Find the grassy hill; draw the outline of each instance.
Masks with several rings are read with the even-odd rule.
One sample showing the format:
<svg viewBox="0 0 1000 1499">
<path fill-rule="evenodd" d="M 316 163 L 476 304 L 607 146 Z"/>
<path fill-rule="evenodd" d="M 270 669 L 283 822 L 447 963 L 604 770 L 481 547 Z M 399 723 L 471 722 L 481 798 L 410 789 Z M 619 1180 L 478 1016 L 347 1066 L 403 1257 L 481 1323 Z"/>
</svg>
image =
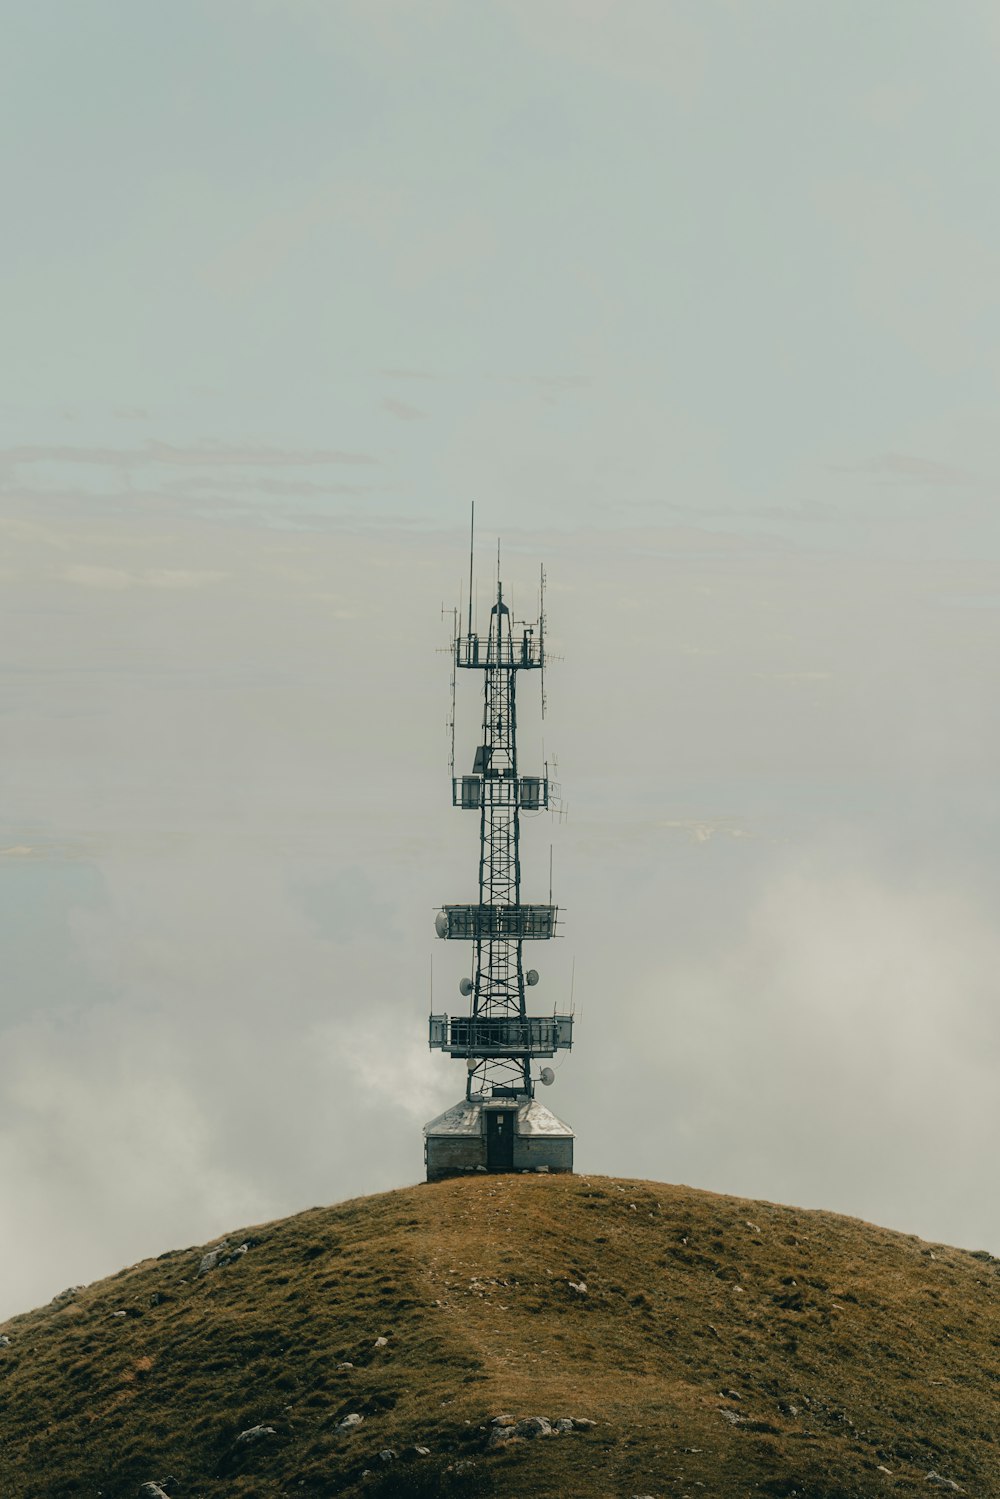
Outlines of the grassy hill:
<svg viewBox="0 0 1000 1499">
<path fill-rule="evenodd" d="M 0 1357 L 0 1495 L 132 1498 L 153 1481 L 174 1499 L 250 1496 L 673 1496 L 706 1499 L 766 1495 L 827 1499 L 962 1491 L 982 1499 L 1000 1494 L 1000 1265 L 989 1257 L 929 1244 L 849 1219 L 652 1183 L 595 1177 L 479 1176 L 365 1198 L 232 1234 L 215 1258 L 211 1246 L 169 1252 L 4 1324 Z M 596 1422 L 561 1434 L 490 1441 L 491 1420 L 498 1415 Z"/>
</svg>

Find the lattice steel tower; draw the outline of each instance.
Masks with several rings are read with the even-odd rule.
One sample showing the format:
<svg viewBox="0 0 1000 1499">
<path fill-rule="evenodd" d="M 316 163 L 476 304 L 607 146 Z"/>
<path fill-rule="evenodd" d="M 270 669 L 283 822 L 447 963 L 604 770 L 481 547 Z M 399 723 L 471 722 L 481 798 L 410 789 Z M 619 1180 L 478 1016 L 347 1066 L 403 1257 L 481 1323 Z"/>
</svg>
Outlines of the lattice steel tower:
<svg viewBox="0 0 1000 1499">
<path fill-rule="evenodd" d="M 543 571 L 537 622 L 529 624 L 513 620 L 498 579 L 485 640 L 474 628 L 471 571 L 468 632 L 461 634 L 456 611 L 452 661 L 452 804 L 479 814 L 478 902 L 443 906 L 435 921 L 439 938 L 473 943 L 472 976 L 461 980 L 460 991 L 470 1002 L 467 1016 L 430 1015 L 430 1046 L 467 1061 L 466 1099 L 425 1127 L 428 1178 L 472 1170 L 572 1170 L 573 1132 L 534 1098 L 533 1062 L 572 1046 L 573 1015 L 528 1016 L 525 991 L 539 982 L 536 970 L 524 966 L 524 944 L 554 937 L 559 908 L 550 904 L 525 904 L 521 898 L 521 814 L 550 807 L 549 773 L 522 775 L 517 744 L 518 678 L 536 672 L 542 681 L 542 711 L 544 715 L 545 625 Z M 454 776 L 454 688 L 458 671 L 483 673 L 483 727 L 470 774 Z M 537 1080 L 548 1085 L 554 1078 L 552 1069 L 542 1068 Z"/>
</svg>

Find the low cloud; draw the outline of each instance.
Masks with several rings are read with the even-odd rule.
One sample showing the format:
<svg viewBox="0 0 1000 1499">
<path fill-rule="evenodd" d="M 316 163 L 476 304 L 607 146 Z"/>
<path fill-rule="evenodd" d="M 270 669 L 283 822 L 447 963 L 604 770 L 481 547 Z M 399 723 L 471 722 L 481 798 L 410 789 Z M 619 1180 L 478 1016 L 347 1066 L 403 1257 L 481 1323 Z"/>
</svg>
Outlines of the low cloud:
<svg viewBox="0 0 1000 1499">
<path fill-rule="evenodd" d="M 942 461 L 923 458 L 907 454 L 889 452 L 856 464 L 829 464 L 830 471 L 840 473 L 868 475 L 926 486 L 947 485 L 973 485 L 983 482 L 978 476 L 968 470 Z"/>
<path fill-rule="evenodd" d="M 382 404 L 386 411 L 398 419 L 406 421 L 420 420 L 426 417 L 426 413 L 419 409 L 407 403 L 394 398 L 386 398 Z"/>
<path fill-rule="evenodd" d="M 688 818 L 684 819 L 665 819 L 657 825 L 668 832 L 681 833 L 694 843 L 703 844 L 708 842 L 717 835 L 727 836 L 733 838 L 744 838 L 752 836 L 750 829 L 737 820 L 724 818 L 701 819 Z"/>
<path fill-rule="evenodd" d="M 380 374 L 388 378 L 410 381 L 436 381 L 441 377 L 432 371 L 417 368 L 399 367 L 384 367 L 379 370 Z"/>
<path fill-rule="evenodd" d="M 104 566 L 75 564 L 62 569 L 58 575 L 64 581 L 84 587 L 116 591 L 134 588 L 168 589 L 179 590 L 203 588 L 225 580 L 230 575 L 224 571 L 179 569 L 149 569 L 134 571 Z"/>
<path fill-rule="evenodd" d="M 210 443 L 182 446 L 150 440 L 138 448 L 56 445 L 24 445 L 0 449 L 0 464 L 13 466 L 46 463 L 80 464 L 116 468 L 134 468 L 147 465 L 160 465 L 190 467 L 285 467 L 345 464 L 352 465 L 371 465 L 377 461 L 370 455 L 338 449 L 282 449 L 263 446 Z"/>
<path fill-rule="evenodd" d="M 981 894 L 964 885 L 881 865 L 866 871 L 857 863 L 860 841 L 840 861 L 820 846 L 785 872 L 775 871 L 735 924 L 722 920 L 711 948 L 697 955 L 689 938 L 674 934 L 675 956 L 641 982 L 633 994 L 630 1030 L 643 1034 L 642 1050 L 609 1065 L 630 1068 L 630 1110 L 639 1157 L 629 1169 L 641 1174 L 844 1211 L 932 1238 L 1000 1247 L 1000 1208 L 982 1187 L 989 1174 L 988 1147 L 1000 1127 L 1000 1109 L 993 1081 L 1000 1044 L 993 977 L 1000 962 L 1000 935 Z M 611 1032 L 599 1042 L 621 1049 Z M 640 1102 L 657 1098 L 656 1114 Z"/>
</svg>

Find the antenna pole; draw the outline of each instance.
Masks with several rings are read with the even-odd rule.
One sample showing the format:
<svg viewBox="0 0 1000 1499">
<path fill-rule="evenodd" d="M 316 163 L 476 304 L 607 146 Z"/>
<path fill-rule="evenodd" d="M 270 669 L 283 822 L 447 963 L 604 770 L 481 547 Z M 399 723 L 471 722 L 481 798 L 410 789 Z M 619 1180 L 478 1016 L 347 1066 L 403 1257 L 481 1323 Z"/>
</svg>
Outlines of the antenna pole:
<svg viewBox="0 0 1000 1499">
<path fill-rule="evenodd" d="M 541 711 L 541 718 L 545 718 L 547 704 L 545 682 L 545 572 L 543 563 L 540 567 L 539 609 L 539 619 L 538 623 L 539 637 Z"/>
<path fill-rule="evenodd" d="M 468 634 L 471 639 L 473 624 L 473 568 L 474 546 L 475 503 L 473 499 L 471 503 L 470 546 L 469 595 L 468 626 Z"/>
</svg>

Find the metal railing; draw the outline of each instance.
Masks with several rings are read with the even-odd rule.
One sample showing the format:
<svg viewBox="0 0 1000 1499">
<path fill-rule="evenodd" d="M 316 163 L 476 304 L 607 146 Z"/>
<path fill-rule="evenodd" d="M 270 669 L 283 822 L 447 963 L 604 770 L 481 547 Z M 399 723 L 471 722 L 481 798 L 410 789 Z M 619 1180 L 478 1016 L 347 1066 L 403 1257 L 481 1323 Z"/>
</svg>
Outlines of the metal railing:
<svg viewBox="0 0 1000 1499">
<path fill-rule="evenodd" d="M 487 774 L 486 779 L 490 788 L 489 796 L 492 803 L 515 805 L 522 811 L 535 811 L 549 808 L 549 781 L 547 777 L 523 776 L 515 779 Z M 484 777 L 478 774 L 453 777 L 453 805 L 468 810 L 478 810 L 482 804 Z"/>
<path fill-rule="evenodd" d="M 484 669 L 496 667 L 512 669 L 541 668 L 544 664 L 544 644 L 542 638 L 529 631 L 517 636 L 502 636 L 498 641 L 494 635 L 485 640 L 476 634 L 460 636 L 455 639 L 455 665 L 461 668 Z"/>
<path fill-rule="evenodd" d="M 437 922 L 438 935 L 453 940 L 505 940 L 516 941 L 549 939 L 555 935 L 558 907 L 549 905 L 449 905 L 443 907 Z"/>
<path fill-rule="evenodd" d="M 445 1015 L 430 1015 L 429 1022 L 429 1046 L 455 1055 L 473 1056 L 528 1055 L 550 1058 L 557 1051 L 572 1048 L 573 1017 L 569 1014 L 538 1017 L 497 1016 L 449 1017 Z"/>
</svg>

